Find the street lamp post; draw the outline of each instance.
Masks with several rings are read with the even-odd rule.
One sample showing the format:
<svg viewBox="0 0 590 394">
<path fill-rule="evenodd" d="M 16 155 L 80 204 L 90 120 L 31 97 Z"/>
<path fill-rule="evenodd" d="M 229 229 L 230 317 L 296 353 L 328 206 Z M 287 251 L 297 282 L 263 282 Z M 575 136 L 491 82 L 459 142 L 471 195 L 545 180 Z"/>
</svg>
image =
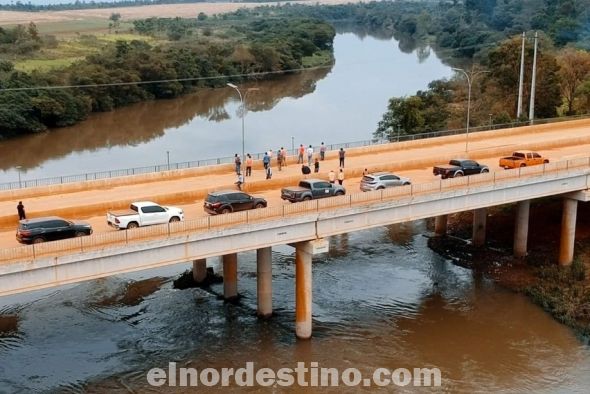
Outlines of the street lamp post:
<svg viewBox="0 0 590 394">
<path fill-rule="evenodd" d="M 243 96 L 240 90 L 236 85 L 231 83 L 227 83 L 226 85 L 236 90 L 239 96 L 241 105 L 242 139 L 242 163 L 245 163 L 246 159 L 245 154 L 245 128 L 244 121 L 246 109 L 245 106 L 245 100 L 248 92 L 260 90 L 257 88 L 251 88 L 247 89 L 245 94 Z"/>
<path fill-rule="evenodd" d="M 471 89 L 473 80 L 475 76 L 481 73 L 487 73 L 490 71 L 480 71 L 468 73 L 463 69 L 459 68 L 453 68 L 451 69 L 458 72 L 462 72 L 465 76 L 467 80 L 468 84 L 468 99 L 467 110 L 466 131 L 465 152 L 468 152 L 469 124 L 470 122 L 470 111 Z"/>
<path fill-rule="evenodd" d="M 295 155 L 295 149 L 294 138 L 296 137 L 292 136 L 291 135 L 292 145 L 292 155 Z"/>
<path fill-rule="evenodd" d="M 166 151 L 167 157 L 167 170 L 170 170 L 170 151 L 168 150 Z"/>
<path fill-rule="evenodd" d="M 18 176 L 19 188 L 22 188 L 21 176 L 21 172 L 22 166 L 21 167 L 20 165 L 15 167 L 17 170 Z"/>
</svg>

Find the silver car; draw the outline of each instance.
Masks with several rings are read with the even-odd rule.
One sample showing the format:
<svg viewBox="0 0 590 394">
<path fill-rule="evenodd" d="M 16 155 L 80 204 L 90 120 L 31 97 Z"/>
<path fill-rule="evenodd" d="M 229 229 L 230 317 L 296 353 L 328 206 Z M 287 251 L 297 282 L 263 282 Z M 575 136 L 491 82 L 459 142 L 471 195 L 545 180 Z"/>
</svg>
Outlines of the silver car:
<svg viewBox="0 0 590 394">
<path fill-rule="evenodd" d="M 409 178 L 401 177 L 388 172 L 378 172 L 364 175 L 359 186 L 362 191 L 367 191 L 378 190 L 390 187 L 410 185 L 411 181 Z"/>
</svg>

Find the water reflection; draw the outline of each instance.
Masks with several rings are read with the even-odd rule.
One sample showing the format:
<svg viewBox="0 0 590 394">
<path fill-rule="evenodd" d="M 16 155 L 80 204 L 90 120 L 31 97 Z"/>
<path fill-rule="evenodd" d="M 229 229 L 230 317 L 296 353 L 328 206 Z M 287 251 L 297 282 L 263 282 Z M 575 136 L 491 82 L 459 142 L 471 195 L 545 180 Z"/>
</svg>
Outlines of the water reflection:
<svg viewBox="0 0 590 394">
<path fill-rule="evenodd" d="M 210 122 L 219 122 L 231 118 L 227 110 L 227 104 L 236 100 L 234 89 L 226 89 L 206 89 L 176 99 L 144 102 L 106 113 L 94 114 L 87 120 L 77 125 L 6 141 L 0 142 L 0 169 L 10 169 L 17 163 L 25 170 L 37 167 L 48 160 L 65 156 L 73 152 L 92 151 L 102 148 L 110 148 L 116 146 L 133 146 L 144 143 L 164 135 L 167 130 L 178 128 L 198 117 Z M 257 86 L 260 90 L 248 96 L 248 110 L 253 112 L 270 110 L 285 98 L 299 98 L 314 91 L 317 81 L 325 77 L 331 71 L 329 67 L 284 76 L 280 78 L 244 85 L 245 88 Z M 67 174 L 73 173 L 71 169 Z"/>
</svg>

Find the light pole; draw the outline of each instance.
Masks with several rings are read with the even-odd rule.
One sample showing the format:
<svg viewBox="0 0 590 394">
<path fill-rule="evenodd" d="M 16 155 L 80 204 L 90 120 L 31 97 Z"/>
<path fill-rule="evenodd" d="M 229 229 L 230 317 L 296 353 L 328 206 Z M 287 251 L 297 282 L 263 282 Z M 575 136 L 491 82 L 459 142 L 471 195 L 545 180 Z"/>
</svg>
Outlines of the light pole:
<svg viewBox="0 0 590 394">
<path fill-rule="evenodd" d="M 292 155 L 295 155 L 295 149 L 294 138 L 296 137 L 292 136 L 291 135 L 292 145 Z"/>
<path fill-rule="evenodd" d="M 465 152 L 468 152 L 469 124 L 470 122 L 470 111 L 471 89 L 473 80 L 475 76 L 481 73 L 488 73 L 489 71 L 484 70 L 475 72 L 467 73 L 464 69 L 458 68 L 453 68 L 451 69 L 458 72 L 462 72 L 465 76 L 467 80 L 468 84 L 468 99 L 467 110 L 466 131 Z"/>
<path fill-rule="evenodd" d="M 244 121 L 246 109 L 245 106 L 245 100 L 248 92 L 260 90 L 257 88 L 248 88 L 243 96 L 238 87 L 234 84 L 230 83 L 226 83 L 227 86 L 232 88 L 236 90 L 239 96 L 241 104 L 241 112 L 242 134 L 242 163 L 245 163 L 246 159 L 245 154 L 245 132 Z"/>
<path fill-rule="evenodd" d="M 166 151 L 167 157 L 167 169 L 170 170 L 170 151 L 168 150 Z"/>
<path fill-rule="evenodd" d="M 15 167 L 17 170 L 18 176 L 19 188 L 22 188 L 21 176 L 21 172 L 22 166 L 21 167 L 20 165 Z"/>
</svg>

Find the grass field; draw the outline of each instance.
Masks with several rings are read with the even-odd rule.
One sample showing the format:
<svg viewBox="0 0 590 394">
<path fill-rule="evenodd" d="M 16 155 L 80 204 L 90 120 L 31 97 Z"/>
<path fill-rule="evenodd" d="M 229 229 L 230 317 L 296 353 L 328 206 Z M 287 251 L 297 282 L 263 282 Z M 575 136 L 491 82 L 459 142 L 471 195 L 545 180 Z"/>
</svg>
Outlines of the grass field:
<svg viewBox="0 0 590 394">
<path fill-rule="evenodd" d="M 57 48 L 45 48 L 34 55 L 34 57 L 28 57 L 20 59 L 12 59 L 15 69 L 28 72 L 35 70 L 46 71 L 52 69 L 66 67 L 92 53 L 96 53 L 109 44 L 121 40 L 131 41 L 138 40 L 154 43 L 156 41 L 153 37 L 142 36 L 137 34 L 125 33 L 121 34 L 109 33 L 108 30 L 94 35 L 87 34 L 60 38 Z"/>
</svg>

